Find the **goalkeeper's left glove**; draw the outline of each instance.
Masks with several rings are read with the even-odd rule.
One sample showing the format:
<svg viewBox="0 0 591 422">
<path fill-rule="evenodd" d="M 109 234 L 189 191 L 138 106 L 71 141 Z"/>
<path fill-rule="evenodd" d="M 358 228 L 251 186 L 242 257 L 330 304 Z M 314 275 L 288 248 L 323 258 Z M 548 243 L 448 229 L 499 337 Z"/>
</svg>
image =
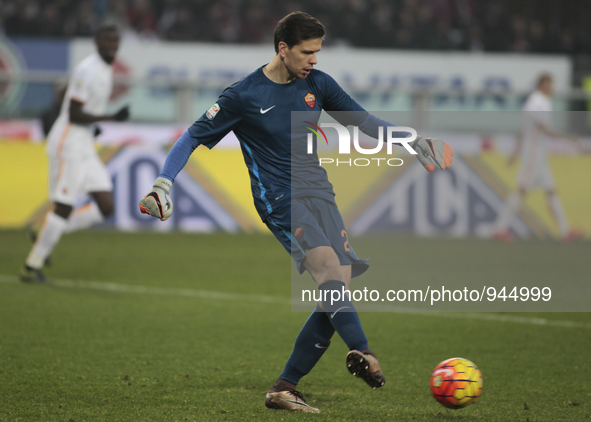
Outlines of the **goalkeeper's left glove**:
<svg viewBox="0 0 591 422">
<path fill-rule="evenodd" d="M 417 153 L 417 158 L 421 163 L 429 172 L 433 172 L 435 168 L 435 164 L 442 170 L 450 167 L 453 160 L 453 151 L 448 143 L 436 138 L 424 138 L 419 136 L 416 140 L 409 144 Z"/>
<path fill-rule="evenodd" d="M 173 204 L 169 195 L 172 185 L 171 181 L 162 177 L 158 177 L 153 186 L 152 190 L 144 197 L 139 201 L 139 207 L 141 212 L 152 216 L 158 218 L 162 221 L 166 220 L 172 215 L 173 209 Z"/>
</svg>

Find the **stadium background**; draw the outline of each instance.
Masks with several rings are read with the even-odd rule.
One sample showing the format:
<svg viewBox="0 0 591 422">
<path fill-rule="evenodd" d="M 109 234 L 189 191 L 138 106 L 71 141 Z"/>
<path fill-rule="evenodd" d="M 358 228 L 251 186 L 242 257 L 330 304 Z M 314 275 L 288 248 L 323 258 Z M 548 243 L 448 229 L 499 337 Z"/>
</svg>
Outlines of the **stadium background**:
<svg viewBox="0 0 591 422">
<path fill-rule="evenodd" d="M 551 71 L 556 79 L 556 125 L 589 139 L 590 1 L 358 0 L 321 2 L 249 0 L 190 1 L 110 0 L 5 0 L 0 3 L 0 25 L 5 35 L 0 42 L 0 176 L 4 182 L 0 229 L 0 421 L 132 421 L 143 420 L 256 421 L 297 420 L 306 415 L 273 413 L 263 406 L 263 397 L 291 353 L 294 337 L 308 316 L 290 309 L 289 257 L 260 224 L 253 208 L 245 165 L 231 136 L 211 151 L 200 147 L 175 185 L 175 218 L 164 224 L 137 213 L 137 199 L 148 190 L 172 142 L 214 101 L 225 86 L 273 57 L 269 37 L 278 18 L 295 9 L 310 11 L 328 24 L 328 35 L 317 67 L 329 71 L 362 105 L 377 112 L 394 109 L 397 121 L 443 137 L 458 151 L 450 171 L 428 174 L 416 163 L 391 172 L 385 167 L 369 169 L 360 178 L 347 167 L 331 168 L 340 207 L 350 227 L 373 221 L 360 218 L 376 204 L 391 203 L 390 217 L 354 240 L 358 253 L 379 247 L 371 262 L 392 265 L 391 284 L 430 282 L 443 285 L 483 286 L 493 279 L 511 286 L 577 285 L 580 299 L 589 297 L 589 240 L 567 244 L 549 238 L 557 235 L 541 194 L 530 197 L 513 229 L 526 238 L 507 246 L 484 238 L 508 191 L 514 186 L 517 167 L 506 167 L 523 99 L 532 89 L 539 71 Z M 299 385 L 309 403 L 322 409 L 315 421 L 467 420 L 577 421 L 591 418 L 589 395 L 591 388 L 591 313 L 361 312 L 360 317 L 389 382 L 374 392 L 346 372 L 343 361 L 348 348 L 336 337 L 319 364 Z M 55 94 L 77 61 L 93 49 L 89 34 L 106 17 L 125 28 L 112 109 L 131 103 L 132 121 L 125 124 L 104 124 L 97 145 L 114 178 L 117 213 L 103 228 L 66 235 L 53 253 L 52 287 L 20 284 L 17 273 L 31 246 L 24 226 L 41 219 L 47 206 L 47 167 L 41 117 L 51 110 Z M 436 364 L 454 355 L 469 358 L 484 372 L 484 392 L 476 404 L 457 412 L 445 410 L 430 397 L 428 378 Z M 571 224 L 591 234 L 588 216 L 590 207 L 589 157 L 558 143 L 552 145 L 551 165 Z M 422 206 L 424 220 L 409 219 L 415 204 Z M 374 231 L 397 234 L 385 238 Z"/>
<path fill-rule="evenodd" d="M 418 174 L 403 187 L 395 188 L 399 176 L 368 169 L 365 183 L 354 189 L 338 189 L 339 184 L 352 184 L 341 171 L 332 176 L 346 221 L 351 224 L 364 210 L 354 204 L 367 203 L 369 189 L 375 202 L 393 188 L 400 207 L 407 207 L 397 218 L 373 229 L 428 235 L 487 236 L 508 192 L 515 187 L 516 166 L 505 166 L 518 126 L 510 112 L 519 110 L 541 71 L 553 74 L 557 92 L 554 103 L 557 128 L 577 133 L 585 140 L 590 134 L 587 90 L 591 86 L 588 27 L 583 17 L 591 2 L 580 0 L 576 9 L 570 3 L 534 2 L 409 1 L 335 2 L 321 6 L 304 1 L 281 5 L 264 1 L 167 3 L 141 0 L 133 2 L 3 2 L 3 27 L 6 37 L 0 40 L 0 175 L 15 181 L 10 185 L 15 206 L 0 213 L 0 228 L 37 225 L 48 205 L 41 115 L 55 107 L 56 94 L 74 66 L 94 49 L 89 34 L 103 18 L 116 22 L 123 28 L 123 43 L 114 69 L 118 78 L 110 107 L 131 104 L 132 122 L 124 124 L 101 123 L 103 134 L 96 140 L 116 184 L 117 212 L 104 226 L 135 230 L 242 231 L 266 231 L 252 206 L 246 173 L 235 138 L 231 135 L 211 152 L 199 149 L 175 193 L 179 198 L 176 215 L 167 224 L 156 224 L 141 217 L 131 200 L 147 188 L 158 171 L 171 144 L 215 100 L 223 88 L 269 60 L 272 54 L 269 44 L 273 26 L 283 13 L 300 7 L 316 14 L 327 23 L 328 35 L 317 67 L 328 72 L 369 111 L 406 111 L 395 123 L 414 126 L 422 133 L 443 137 L 455 146 L 457 163 L 466 162 L 466 171 L 455 170 L 435 177 L 447 192 L 434 198 Z M 589 154 L 578 154 L 565 143 L 553 143 L 551 163 L 570 223 L 590 236 L 591 224 L 585 214 L 591 205 L 591 188 L 577 182 L 590 176 Z M 541 193 L 532 195 L 511 229 L 523 237 L 555 237 L 557 232 Z M 409 217 L 414 189 L 441 218 L 418 222 Z M 463 198 L 452 203 L 443 197 Z"/>
</svg>

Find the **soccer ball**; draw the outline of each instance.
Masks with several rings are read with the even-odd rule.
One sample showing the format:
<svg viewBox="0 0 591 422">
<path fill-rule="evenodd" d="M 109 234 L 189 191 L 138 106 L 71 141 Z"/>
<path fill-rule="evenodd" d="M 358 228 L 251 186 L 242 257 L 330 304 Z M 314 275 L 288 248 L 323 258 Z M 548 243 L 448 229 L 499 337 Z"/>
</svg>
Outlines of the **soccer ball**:
<svg viewBox="0 0 591 422">
<path fill-rule="evenodd" d="M 435 399 L 443 405 L 449 408 L 456 409 L 463 408 L 476 401 L 482 391 L 483 385 L 482 373 L 476 365 L 467 359 L 457 357 L 455 358 L 447 359 L 436 366 L 431 375 L 430 382 L 431 391 Z"/>
</svg>

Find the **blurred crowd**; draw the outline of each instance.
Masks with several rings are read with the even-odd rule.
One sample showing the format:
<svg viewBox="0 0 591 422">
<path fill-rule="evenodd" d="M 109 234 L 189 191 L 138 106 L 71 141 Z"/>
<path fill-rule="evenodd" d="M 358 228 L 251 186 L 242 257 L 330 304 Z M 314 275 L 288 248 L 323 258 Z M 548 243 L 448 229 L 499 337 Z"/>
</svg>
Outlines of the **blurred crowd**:
<svg viewBox="0 0 591 422">
<path fill-rule="evenodd" d="M 271 42 L 274 27 L 281 17 L 294 10 L 303 10 L 319 18 L 327 28 L 326 44 L 342 44 L 364 47 L 434 50 L 468 50 L 477 51 L 585 54 L 591 53 L 591 34 L 589 30 L 588 19 L 591 14 L 591 0 L 571 0 L 564 2 L 551 0 L 283 0 L 0 0 L 0 29 L 6 36 L 57 37 L 91 36 L 98 25 L 104 21 L 118 24 L 126 36 L 147 39 L 240 43 L 254 43 Z"/>
</svg>

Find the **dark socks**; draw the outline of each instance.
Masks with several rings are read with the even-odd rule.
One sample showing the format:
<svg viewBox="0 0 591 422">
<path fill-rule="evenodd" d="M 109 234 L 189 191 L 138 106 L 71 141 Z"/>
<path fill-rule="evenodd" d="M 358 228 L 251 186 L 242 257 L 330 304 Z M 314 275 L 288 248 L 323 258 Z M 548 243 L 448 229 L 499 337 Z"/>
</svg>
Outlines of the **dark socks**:
<svg viewBox="0 0 591 422">
<path fill-rule="evenodd" d="M 293 351 L 285 367 L 283 372 L 280 376 L 280 380 L 285 380 L 296 385 L 302 377 L 309 373 L 324 353 L 330 344 L 330 340 L 335 332 L 327 314 L 318 306 L 308 319 L 301 330 L 296 340 Z"/>
<path fill-rule="evenodd" d="M 329 280 L 319 285 L 318 288 L 322 295 L 322 301 L 323 307 L 330 322 L 339 335 L 351 350 L 362 350 L 369 349 L 368 342 L 361 325 L 359 317 L 356 310 L 345 291 L 345 283 L 337 280 Z"/>
<path fill-rule="evenodd" d="M 337 280 L 330 280 L 321 284 L 318 288 L 322 294 L 324 311 L 318 306 L 305 323 L 296 340 L 293 351 L 282 373 L 272 389 L 274 391 L 292 390 L 302 377 L 308 374 L 324 353 L 330 344 L 330 340 L 336 330 L 339 335 L 351 350 L 369 351 L 367 339 L 361 326 L 360 320 L 355 308 L 346 294 L 344 294 L 345 283 Z"/>
</svg>

